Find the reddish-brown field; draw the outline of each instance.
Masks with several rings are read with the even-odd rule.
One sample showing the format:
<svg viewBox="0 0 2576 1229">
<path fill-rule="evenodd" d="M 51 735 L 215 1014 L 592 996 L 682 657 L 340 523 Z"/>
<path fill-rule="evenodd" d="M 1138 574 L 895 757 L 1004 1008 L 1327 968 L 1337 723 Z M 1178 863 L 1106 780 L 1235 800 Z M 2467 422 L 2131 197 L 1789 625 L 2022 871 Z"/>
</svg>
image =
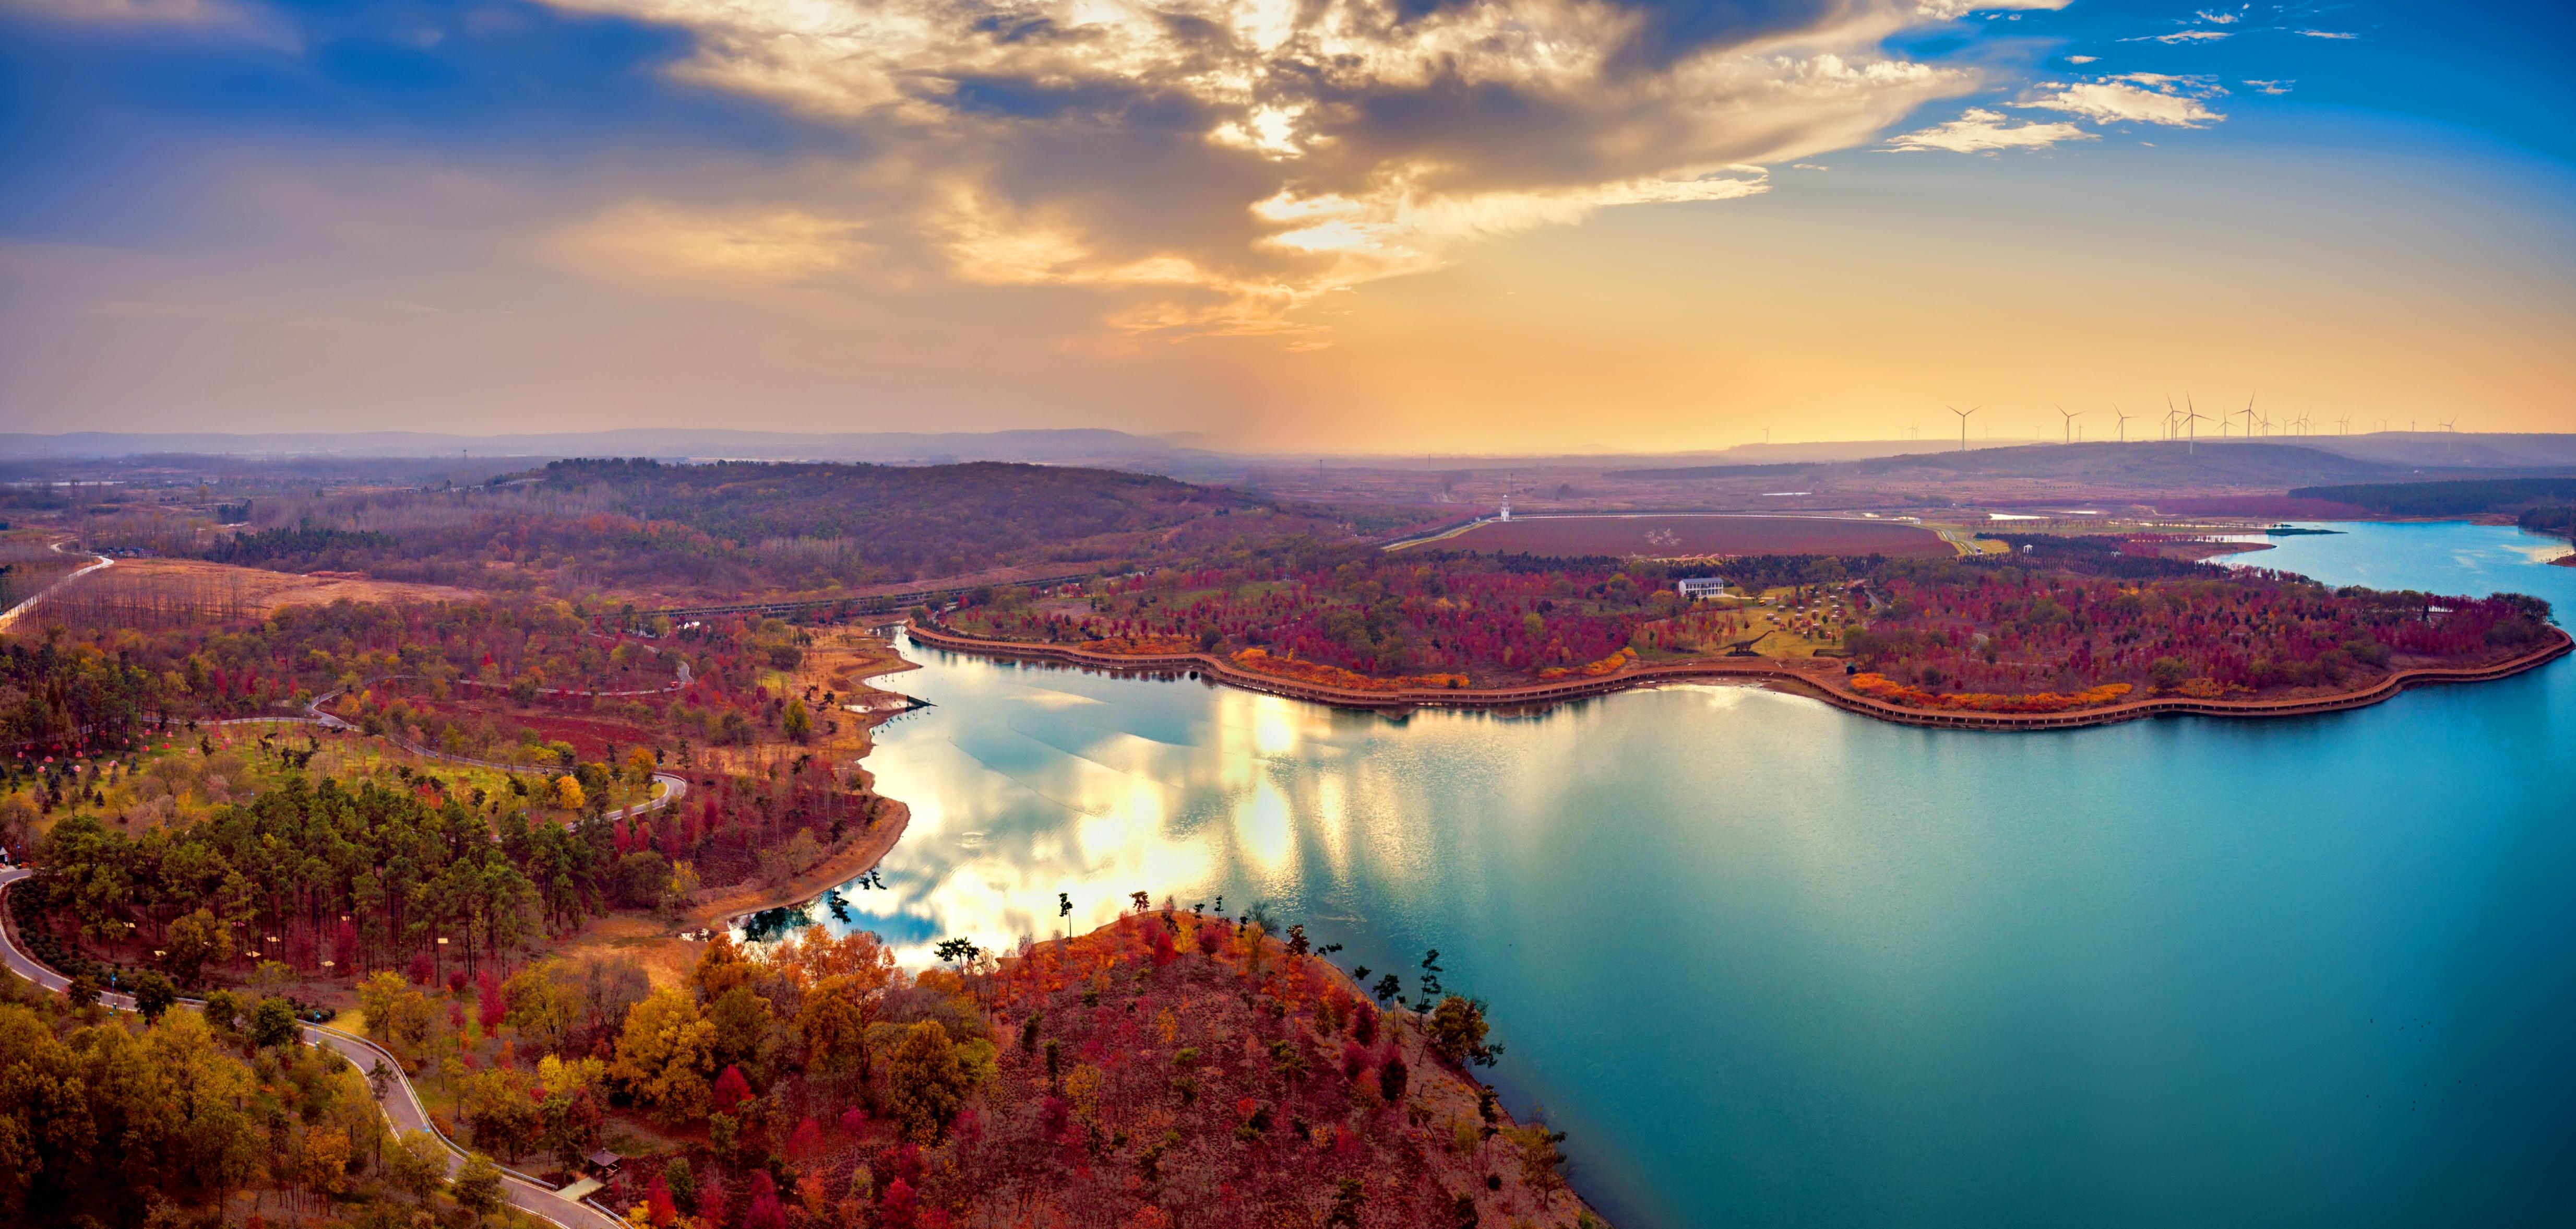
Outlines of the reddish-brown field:
<svg viewBox="0 0 2576 1229">
<path fill-rule="evenodd" d="M 1591 555 L 1667 557 L 1710 555 L 1831 554 L 1948 555 L 1954 552 L 1937 534 L 1920 526 L 1870 520 L 1766 516 L 1665 514 L 1546 517 L 1483 524 L 1439 542 L 1441 547 L 1479 551 L 1493 550 L 1548 555 Z"/>
</svg>

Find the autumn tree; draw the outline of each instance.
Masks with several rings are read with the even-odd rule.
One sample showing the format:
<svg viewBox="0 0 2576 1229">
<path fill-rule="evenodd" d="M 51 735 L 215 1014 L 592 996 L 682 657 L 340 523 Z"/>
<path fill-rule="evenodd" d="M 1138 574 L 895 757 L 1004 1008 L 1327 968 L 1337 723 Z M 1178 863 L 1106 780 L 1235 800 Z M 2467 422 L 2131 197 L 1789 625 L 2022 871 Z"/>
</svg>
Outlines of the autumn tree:
<svg viewBox="0 0 2576 1229">
<path fill-rule="evenodd" d="M 499 1168 L 488 1156 L 478 1152 L 470 1155 L 457 1170 L 450 1183 L 450 1194 L 460 1207 L 479 1220 L 498 1210 L 503 1201 L 502 1183 L 503 1176 Z"/>
<path fill-rule="evenodd" d="M 865 1071 L 867 1059 L 867 1031 L 873 1016 L 873 1000 L 859 976 L 838 975 L 823 978 L 805 991 L 796 1022 L 807 1067 L 815 1072 L 836 1073 L 855 1069 Z"/>
<path fill-rule="evenodd" d="M 1440 1002 L 1430 1015 L 1427 1024 L 1428 1043 L 1434 1052 L 1449 1063 L 1491 1066 L 1499 1059 L 1502 1047 L 1485 1042 L 1488 1030 L 1484 1002 L 1450 994 Z"/>
<path fill-rule="evenodd" d="M 652 1107 L 663 1120 L 676 1123 L 705 1116 L 710 1096 L 708 1078 L 714 1069 L 715 1024 L 704 1018 L 694 998 L 673 988 L 655 991 L 628 1013 L 609 1072 L 626 1085 L 639 1103 Z"/>
<path fill-rule="evenodd" d="M 426 1131 L 415 1130 L 403 1134 L 393 1147 L 386 1150 L 384 1164 L 388 1182 L 425 1206 L 445 1188 L 449 1153 L 444 1145 Z"/>
<path fill-rule="evenodd" d="M 924 1020 L 905 1026 L 879 1025 L 877 1031 L 896 1030 L 884 1049 L 887 1109 L 905 1139 L 926 1145 L 943 1139 L 950 1120 L 993 1063 L 994 1051 L 989 1041 L 974 1037 L 961 1046 L 938 1021 Z"/>
</svg>

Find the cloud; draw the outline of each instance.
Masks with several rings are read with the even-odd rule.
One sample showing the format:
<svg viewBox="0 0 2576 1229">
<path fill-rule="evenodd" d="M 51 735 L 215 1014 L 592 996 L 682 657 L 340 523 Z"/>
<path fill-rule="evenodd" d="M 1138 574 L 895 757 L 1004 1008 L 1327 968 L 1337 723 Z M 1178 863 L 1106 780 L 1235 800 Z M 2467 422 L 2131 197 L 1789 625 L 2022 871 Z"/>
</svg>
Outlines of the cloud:
<svg viewBox="0 0 2576 1229">
<path fill-rule="evenodd" d="M 2168 45 L 2222 40 L 2232 36 L 2229 32 L 2193 29 L 2157 35 L 2136 36 L 2118 40 L 2125 42 L 2154 41 Z"/>
<path fill-rule="evenodd" d="M 2004 10 L 2056 10 L 2065 8 L 2070 0 L 1921 0 L 1914 8 L 1920 16 L 1937 21 L 1953 20 L 1972 12 L 1996 12 Z"/>
<path fill-rule="evenodd" d="M 723 276 L 746 248 L 761 276 L 793 280 L 792 261 L 807 254 L 834 275 L 944 277 L 973 284 L 1075 287 L 1105 298 L 1101 316 L 1122 331 L 1157 335 L 1296 332 L 1289 314 L 1323 295 L 1371 280 L 1442 267 L 1473 243 L 1629 206 L 1724 201 L 1764 190 L 1760 167 L 1869 144 L 1922 104 L 1977 89 L 1981 73 L 1886 52 L 1891 34 L 1976 9 L 2059 8 L 2064 1 L 1849 0 L 1776 10 L 1760 26 L 1681 37 L 1668 11 L 1629 0 L 1174 0 L 1152 5 L 1099 0 L 548 0 L 559 8 L 610 13 L 684 31 L 689 48 L 669 70 L 682 81 L 761 100 L 850 139 L 846 182 L 758 200 L 605 216 L 562 251 L 649 250 L 638 218 L 680 235 L 656 266 Z M 723 237 L 761 216 L 868 219 L 869 258 L 855 261 L 841 245 L 710 241 L 693 219 L 713 209 Z"/>
<path fill-rule="evenodd" d="M 672 281 L 754 286 L 796 285 L 846 271 L 857 265 L 869 248 L 855 237 L 862 223 L 821 217 L 793 209 L 742 211 L 703 210 L 657 201 L 635 201 L 555 233 L 547 246 L 559 264 L 608 280 L 643 282 Z"/>
<path fill-rule="evenodd" d="M 2234 24 L 2242 19 L 2242 13 L 2224 13 L 2202 10 L 2195 13 L 2198 20 L 2212 24 Z"/>
<path fill-rule="evenodd" d="M 2069 63 L 2081 65 L 2096 62 L 2099 57 L 2088 55 L 2070 55 L 2065 58 Z"/>
<path fill-rule="evenodd" d="M 2208 108 L 2205 100 L 2225 94 L 2224 90 L 2206 78 L 2150 73 L 2133 73 L 2072 84 L 2046 83 L 2037 88 L 2055 92 L 2013 105 L 2021 108 L 2050 110 L 2083 116 L 2101 123 L 2138 122 L 2196 129 L 2226 118 Z"/>
<path fill-rule="evenodd" d="M 2246 79 L 2243 84 L 2262 94 L 2276 96 L 2285 95 L 2291 92 L 2296 81 L 2287 79 L 2279 80 L 2266 80 Z"/>
<path fill-rule="evenodd" d="M 296 50 L 300 43 L 291 25 L 266 11 L 235 0 L 0 0 L 0 15 L 22 14 L 41 21 L 119 31 L 156 30 L 193 33 L 251 42 L 281 50 Z"/>
<path fill-rule="evenodd" d="M 0 0 L 0 11 L 20 12 L 58 21 L 104 23 L 206 25 L 226 24 L 242 20 L 243 13 L 231 5 L 214 0 Z"/>
<path fill-rule="evenodd" d="M 2359 34 L 2344 32 L 2335 32 L 2313 29 L 2299 29 L 2294 33 L 2313 38 L 2335 40 L 2352 40 L 2360 38 Z"/>
<path fill-rule="evenodd" d="M 1891 138 L 1887 147 L 1898 152 L 1924 151 L 1981 152 L 2020 148 L 2044 148 L 2060 142 L 2099 139 L 2096 135 L 2070 122 L 2043 122 L 2012 125 L 2002 113 L 1974 107 L 1949 123 Z"/>
</svg>

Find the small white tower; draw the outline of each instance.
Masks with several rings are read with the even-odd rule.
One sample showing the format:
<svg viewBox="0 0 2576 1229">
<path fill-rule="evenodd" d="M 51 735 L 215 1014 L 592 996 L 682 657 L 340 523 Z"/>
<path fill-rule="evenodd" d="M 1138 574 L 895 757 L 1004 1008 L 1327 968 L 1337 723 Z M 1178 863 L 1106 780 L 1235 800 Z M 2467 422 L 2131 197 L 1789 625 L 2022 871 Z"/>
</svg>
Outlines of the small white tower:
<svg viewBox="0 0 2576 1229">
<path fill-rule="evenodd" d="M 1508 522 L 1512 519 L 1510 497 L 1506 493 L 1500 504 L 1498 519 L 1502 522 Z"/>
</svg>

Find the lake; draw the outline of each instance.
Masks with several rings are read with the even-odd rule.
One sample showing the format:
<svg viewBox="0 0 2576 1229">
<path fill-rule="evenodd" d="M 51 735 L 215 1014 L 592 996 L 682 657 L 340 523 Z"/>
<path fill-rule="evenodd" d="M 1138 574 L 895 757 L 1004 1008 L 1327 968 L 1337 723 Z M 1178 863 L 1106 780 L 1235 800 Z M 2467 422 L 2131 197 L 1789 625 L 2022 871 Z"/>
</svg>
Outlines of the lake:
<svg viewBox="0 0 2576 1229">
<path fill-rule="evenodd" d="M 1795 696 L 1717 685 L 1628 693 L 1523 717 L 1427 712 L 1397 721 L 1209 687 L 984 661 L 908 645 L 922 669 L 879 681 L 933 704 L 886 726 L 869 765 L 915 816 L 874 889 L 845 888 L 855 923 L 888 936 L 916 966 L 950 934 L 996 946 L 1063 928 L 1102 924 L 1137 890 L 1300 922 L 1344 964 L 1404 972 L 1437 947 L 1446 987 L 1490 1000 L 1506 1103 L 1567 1131 L 1577 1186 L 1620 1226 L 2246 1226 L 2576 1224 L 2576 660 L 2494 684 L 2419 690 L 2355 713 L 2266 721 L 2178 718 L 2037 735 L 1936 731 L 1883 724 Z M 2237 560 L 2344 583 L 2462 593 L 2518 589 L 2576 608 L 2576 570 L 2541 565 L 2564 547 L 2502 526 L 2346 525 Z"/>
</svg>

